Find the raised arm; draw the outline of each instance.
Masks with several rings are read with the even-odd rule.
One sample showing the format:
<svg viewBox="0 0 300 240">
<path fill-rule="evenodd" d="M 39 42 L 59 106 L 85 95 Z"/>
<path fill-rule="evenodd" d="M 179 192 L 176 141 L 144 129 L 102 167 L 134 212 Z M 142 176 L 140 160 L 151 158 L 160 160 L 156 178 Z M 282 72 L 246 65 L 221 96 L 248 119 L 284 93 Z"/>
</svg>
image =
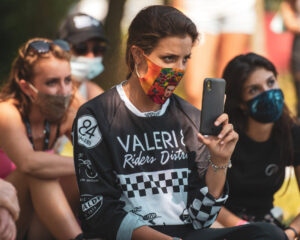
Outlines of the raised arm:
<svg viewBox="0 0 300 240">
<path fill-rule="evenodd" d="M 188 211 L 194 228 L 197 229 L 206 228 L 212 225 L 216 219 L 221 207 L 225 202 L 228 196 L 228 188 L 226 183 L 225 185 L 227 168 L 230 166 L 230 158 L 234 148 L 238 139 L 238 135 L 233 129 L 232 125 L 228 123 L 228 118 L 227 114 L 222 114 L 215 122 L 216 126 L 223 124 L 222 130 L 218 137 L 198 135 L 199 140 L 207 146 L 209 150 L 209 154 L 203 154 L 202 158 L 207 158 L 210 163 L 205 175 L 200 179 L 196 170 L 197 178 L 195 176 L 189 180 L 189 185 L 193 186 L 190 191 L 190 197 Z"/>
<path fill-rule="evenodd" d="M 228 114 L 222 114 L 215 122 L 215 126 L 223 125 L 222 129 L 217 137 L 211 136 L 204 136 L 199 133 L 199 139 L 208 147 L 210 152 L 209 165 L 206 175 L 206 183 L 208 187 L 209 193 L 213 195 L 215 198 L 219 198 L 223 192 L 223 188 L 225 183 L 226 178 L 227 168 L 231 166 L 230 159 L 236 144 L 238 140 L 238 135 L 233 129 L 233 125 L 228 123 Z"/>
</svg>

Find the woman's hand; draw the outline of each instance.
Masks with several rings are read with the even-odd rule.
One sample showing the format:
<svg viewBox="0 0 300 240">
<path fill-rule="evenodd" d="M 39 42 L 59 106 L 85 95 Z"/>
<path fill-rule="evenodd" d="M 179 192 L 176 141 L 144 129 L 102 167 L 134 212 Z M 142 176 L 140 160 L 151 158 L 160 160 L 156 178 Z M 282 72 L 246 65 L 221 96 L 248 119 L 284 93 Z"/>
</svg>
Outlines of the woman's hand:
<svg viewBox="0 0 300 240">
<path fill-rule="evenodd" d="M 285 233 L 287 236 L 289 240 L 294 240 L 296 238 L 295 234 L 296 234 L 293 230 L 289 229 L 287 229 L 286 228 Z"/>
<path fill-rule="evenodd" d="M 294 232 L 293 232 L 290 230 L 285 230 L 285 234 L 286 234 L 289 240 L 294 240 L 295 239 L 294 234 L 295 236 Z"/>
<path fill-rule="evenodd" d="M 16 237 L 16 228 L 15 223 L 11 215 L 7 209 L 0 207 L 0 239 L 3 240 L 14 240 Z"/>
<path fill-rule="evenodd" d="M 216 165 L 223 165 L 227 163 L 230 159 L 236 144 L 238 140 L 238 135 L 234 130 L 233 125 L 229 123 L 227 114 L 223 113 L 223 114 L 219 116 L 215 122 L 215 126 L 223 125 L 221 131 L 218 136 L 203 136 L 203 135 L 199 133 L 198 135 L 198 139 L 206 145 L 209 149 L 213 163 Z"/>
<path fill-rule="evenodd" d="M 8 210 L 11 214 L 14 220 L 16 220 L 18 219 L 20 210 L 18 201 L 17 197 L 17 193 L 15 189 L 12 184 L 1 179 L 0 180 L 0 207 L 2 207 Z"/>
</svg>

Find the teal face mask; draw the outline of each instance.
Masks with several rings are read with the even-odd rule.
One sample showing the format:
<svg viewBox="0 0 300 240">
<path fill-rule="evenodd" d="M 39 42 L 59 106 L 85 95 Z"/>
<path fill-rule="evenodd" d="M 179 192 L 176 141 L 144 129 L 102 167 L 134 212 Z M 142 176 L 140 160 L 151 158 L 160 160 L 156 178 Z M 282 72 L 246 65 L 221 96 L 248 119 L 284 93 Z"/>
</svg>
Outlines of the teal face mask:
<svg viewBox="0 0 300 240">
<path fill-rule="evenodd" d="M 83 81 L 90 80 L 94 78 L 103 72 L 104 68 L 103 64 L 102 63 L 102 57 L 89 58 L 80 56 L 81 57 L 72 57 L 70 62 L 71 68 L 71 72 L 75 79 L 76 80 L 81 82 Z"/>
<path fill-rule="evenodd" d="M 284 99 L 283 92 L 279 89 L 274 89 L 263 92 L 247 102 L 247 104 L 250 116 L 254 119 L 259 122 L 265 123 L 269 123 L 277 121 L 280 117 L 282 115 L 284 103 Z"/>
</svg>

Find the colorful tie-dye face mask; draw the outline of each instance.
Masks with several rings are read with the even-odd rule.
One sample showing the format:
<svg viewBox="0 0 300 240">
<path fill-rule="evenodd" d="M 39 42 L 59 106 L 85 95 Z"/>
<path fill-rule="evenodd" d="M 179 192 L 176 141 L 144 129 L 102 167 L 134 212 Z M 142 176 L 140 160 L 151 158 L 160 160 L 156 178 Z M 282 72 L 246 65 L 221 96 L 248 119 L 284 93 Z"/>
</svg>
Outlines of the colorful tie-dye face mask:
<svg viewBox="0 0 300 240">
<path fill-rule="evenodd" d="M 157 65 L 145 56 L 147 62 L 148 68 L 146 75 L 144 77 L 140 77 L 136 68 L 136 72 L 142 87 L 147 96 L 151 97 L 151 100 L 158 104 L 163 104 L 172 94 L 178 84 L 182 78 L 184 74 L 184 70 L 176 68 L 163 68 Z"/>
</svg>

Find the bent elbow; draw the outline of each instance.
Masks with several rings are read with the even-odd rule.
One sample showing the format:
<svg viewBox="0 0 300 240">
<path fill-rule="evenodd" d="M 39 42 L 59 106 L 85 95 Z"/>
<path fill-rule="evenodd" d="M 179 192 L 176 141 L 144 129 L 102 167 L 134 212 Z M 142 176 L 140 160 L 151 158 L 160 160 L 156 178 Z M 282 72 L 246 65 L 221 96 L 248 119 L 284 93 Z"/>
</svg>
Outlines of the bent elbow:
<svg viewBox="0 0 300 240">
<path fill-rule="evenodd" d="M 36 167 L 35 165 L 36 165 L 33 160 L 33 159 L 28 158 L 24 158 L 19 165 L 19 170 L 23 173 L 27 174 L 31 174 L 35 171 Z"/>
</svg>

